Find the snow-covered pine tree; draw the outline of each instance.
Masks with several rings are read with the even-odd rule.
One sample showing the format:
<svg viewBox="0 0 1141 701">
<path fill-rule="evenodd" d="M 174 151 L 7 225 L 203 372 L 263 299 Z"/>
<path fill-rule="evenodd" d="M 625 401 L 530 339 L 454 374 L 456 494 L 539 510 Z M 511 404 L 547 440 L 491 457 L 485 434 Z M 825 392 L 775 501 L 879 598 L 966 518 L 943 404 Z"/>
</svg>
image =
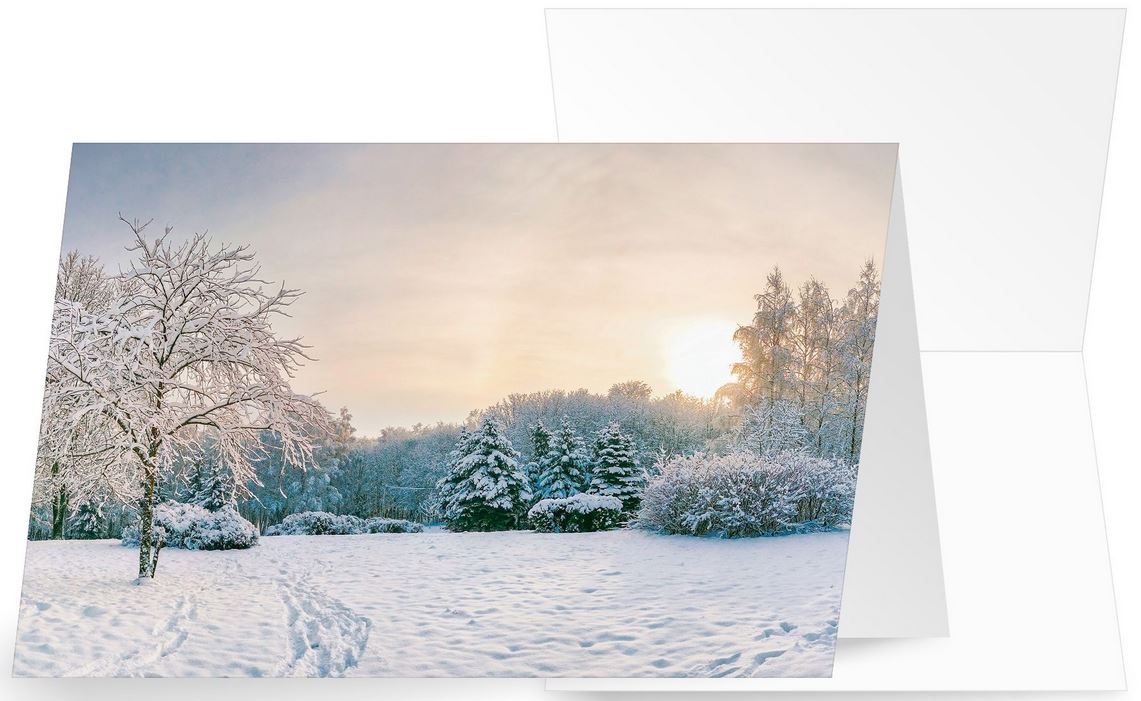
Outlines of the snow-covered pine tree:
<svg viewBox="0 0 1141 701">
<path fill-rule="evenodd" d="M 645 474 L 638 464 L 636 447 L 633 440 L 622 431 L 618 422 L 614 421 L 599 431 L 593 448 L 592 477 L 588 493 L 616 497 L 622 501 L 622 511 L 628 514 L 636 512 L 640 505 L 641 495 L 645 485 Z"/>
<path fill-rule="evenodd" d="M 531 438 L 533 454 L 533 458 L 525 467 L 525 472 L 533 493 L 538 494 L 540 479 L 546 468 L 548 463 L 553 435 L 540 420 L 531 427 Z"/>
<path fill-rule="evenodd" d="M 445 475 L 436 482 L 436 490 L 438 494 L 438 508 L 440 516 L 446 519 L 451 507 L 451 495 L 455 493 L 465 476 L 460 468 L 461 461 L 467 456 L 469 443 L 471 439 L 471 433 L 466 426 L 461 428 L 454 448 L 449 452 Z"/>
<path fill-rule="evenodd" d="M 193 468 L 187 470 L 186 484 L 185 489 L 176 489 L 176 493 L 183 498 L 177 498 L 174 500 L 189 503 L 195 503 L 198 496 L 203 490 L 205 478 L 203 464 L 201 460 L 195 459 L 193 462 Z"/>
<path fill-rule="evenodd" d="M 103 525 L 102 506 L 94 501 L 84 501 L 78 507 L 70 522 L 68 530 L 71 537 L 85 539 L 100 538 L 103 534 Z"/>
<path fill-rule="evenodd" d="M 216 512 L 227 506 L 232 505 L 235 500 L 235 492 L 225 473 L 214 462 L 207 468 L 199 468 L 197 490 L 193 496 L 192 503 L 203 507 L 212 512 Z"/>
<path fill-rule="evenodd" d="M 449 531 L 496 531 L 516 528 L 524 516 L 531 497 L 530 489 L 519 463 L 519 456 L 507 438 L 505 429 L 498 420 L 487 416 L 467 439 L 456 447 L 465 454 L 456 460 L 448 476 L 441 480 L 442 490 L 446 490 L 444 519 Z"/>
<path fill-rule="evenodd" d="M 570 422 L 568 417 L 564 416 L 559 430 L 553 436 L 547 462 L 539 480 L 539 499 L 567 498 L 581 491 L 586 481 L 585 473 L 589 459 L 585 452 L 583 445 Z"/>
</svg>

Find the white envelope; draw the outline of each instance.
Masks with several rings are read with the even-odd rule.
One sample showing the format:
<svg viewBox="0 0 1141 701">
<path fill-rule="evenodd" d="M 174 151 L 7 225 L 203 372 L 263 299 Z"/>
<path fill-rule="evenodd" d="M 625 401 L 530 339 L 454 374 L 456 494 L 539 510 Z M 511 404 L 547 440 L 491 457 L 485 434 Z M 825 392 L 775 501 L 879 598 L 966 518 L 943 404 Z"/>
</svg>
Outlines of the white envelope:
<svg viewBox="0 0 1141 701">
<path fill-rule="evenodd" d="M 897 177 L 857 504 L 851 539 L 834 676 L 824 680 L 548 680 L 548 689 L 739 689 L 890 690 L 1121 689 L 1124 675 L 1081 355 L 1087 301 L 1124 17 L 1124 11 L 569 10 L 548 10 L 547 21 L 559 139 L 566 141 L 899 141 L 902 178 Z M 901 187 L 908 193 L 909 217 L 903 225 Z M 1081 629 L 1081 646 L 1066 643 L 1075 626 Z M 929 423 L 931 463 L 926 462 Z"/>
</svg>

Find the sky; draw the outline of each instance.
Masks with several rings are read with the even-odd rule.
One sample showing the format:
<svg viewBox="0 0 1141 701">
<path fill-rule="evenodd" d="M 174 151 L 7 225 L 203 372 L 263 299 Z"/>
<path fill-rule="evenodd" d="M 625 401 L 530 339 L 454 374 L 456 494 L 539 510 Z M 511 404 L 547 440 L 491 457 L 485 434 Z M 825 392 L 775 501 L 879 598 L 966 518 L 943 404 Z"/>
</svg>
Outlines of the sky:
<svg viewBox="0 0 1141 701">
<path fill-rule="evenodd" d="M 129 230 L 117 217 L 153 219 L 152 237 L 170 225 L 176 238 L 207 230 L 216 241 L 251 245 L 267 278 L 305 291 L 288 318 L 274 324 L 283 335 L 303 335 L 317 361 L 304 366 L 293 384 L 296 392 L 321 392 L 330 409 L 348 406 L 360 435 L 375 435 L 386 426 L 458 421 L 514 392 L 582 388 L 603 393 L 615 382 L 640 378 L 661 395 L 678 389 L 707 396 L 727 375 L 736 351 L 728 337 L 737 324 L 749 323 L 768 270 L 778 264 L 793 287 L 814 276 L 841 298 L 853 284 L 864 259 L 882 261 L 896 157 L 895 144 L 593 144 L 147 145 L 79 144 L 73 150 L 62 248 L 98 256 L 112 272 L 128 261 Z"/>
</svg>

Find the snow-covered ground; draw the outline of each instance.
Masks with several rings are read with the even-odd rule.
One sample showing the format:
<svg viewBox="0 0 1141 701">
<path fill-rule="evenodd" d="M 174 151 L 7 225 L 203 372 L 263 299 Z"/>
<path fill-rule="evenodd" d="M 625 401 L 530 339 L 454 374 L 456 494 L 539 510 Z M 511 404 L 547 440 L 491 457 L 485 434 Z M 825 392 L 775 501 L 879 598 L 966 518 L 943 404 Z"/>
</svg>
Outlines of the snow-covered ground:
<svg viewBox="0 0 1141 701">
<path fill-rule="evenodd" d="M 831 674 L 847 536 L 844 532 L 727 541 L 624 531 L 582 534 L 436 533 L 268 537 L 252 550 L 217 552 L 162 551 L 157 579 L 140 588 L 130 583 L 138 552 L 111 541 L 31 542 L 28 549 L 14 670 L 17 675 L 46 676 L 322 676 L 826 676 Z"/>
</svg>

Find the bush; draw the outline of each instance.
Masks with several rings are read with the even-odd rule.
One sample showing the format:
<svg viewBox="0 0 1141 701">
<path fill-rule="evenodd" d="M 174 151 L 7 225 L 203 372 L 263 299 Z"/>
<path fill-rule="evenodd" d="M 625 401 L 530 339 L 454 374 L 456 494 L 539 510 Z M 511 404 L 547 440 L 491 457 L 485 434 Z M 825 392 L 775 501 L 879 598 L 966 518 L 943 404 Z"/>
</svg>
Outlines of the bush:
<svg viewBox="0 0 1141 701">
<path fill-rule="evenodd" d="M 423 531 L 423 525 L 405 520 L 380 517 L 365 519 L 350 515 L 338 515 L 326 512 L 303 512 L 287 516 L 281 523 L 266 529 L 265 536 L 286 535 L 351 535 L 371 533 L 415 533 Z"/>
<path fill-rule="evenodd" d="M 338 515 L 327 512 L 318 512 L 309 511 L 289 515 L 285 517 L 281 523 L 266 529 L 265 535 L 269 536 L 286 535 L 346 535 L 366 533 L 364 520 L 358 517 L 349 515 Z"/>
<path fill-rule="evenodd" d="M 622 502 L 618 497 L 586 494 L 579 493 L 566 498 L 541 500 L 528 511 L 528 520 L 532 529 L 538 532 L 564 533 L 601 531 L 617 527 L 623 522 Z"/>
<path fill-rule="evenodd" d="M 373 517 L 364 520 L 364 531 L 368 533 L 418 533 L 424 530 L 421 524 L 401 519 L 397 519 L 381 517 Z"/>
<path fill-rule="evenodd" d="M 740 451 L 721 456 L 699 454 L 671 459 L 663 466 L 660 474 L 651 478 L 644 493 L 638 523 L 664 533 L 729 537 L 764 536 L 832 528 L 849 522 L 854 501 L 856 469 L 840 461 L 817 458 L 803 452 L 785 452 L 772 457 L 762 457 L 748 451 Z"/>
<path fill-rule="evenodd" d="M 154 522 L 156 534 L 160 534 L 165 546 L 193 550 L 212 550 L 243 549 L 251 547 L 257 543 L 258 537 L 257 527 L 242 517 L 232 506 L 225 506 L 214 513 L 196 505 L 167 501 L 155 506 Z M 138 547 L 140 536 L 138 523 L 125 527 L 122 534 L 122 545 Z"/>
</svg>

